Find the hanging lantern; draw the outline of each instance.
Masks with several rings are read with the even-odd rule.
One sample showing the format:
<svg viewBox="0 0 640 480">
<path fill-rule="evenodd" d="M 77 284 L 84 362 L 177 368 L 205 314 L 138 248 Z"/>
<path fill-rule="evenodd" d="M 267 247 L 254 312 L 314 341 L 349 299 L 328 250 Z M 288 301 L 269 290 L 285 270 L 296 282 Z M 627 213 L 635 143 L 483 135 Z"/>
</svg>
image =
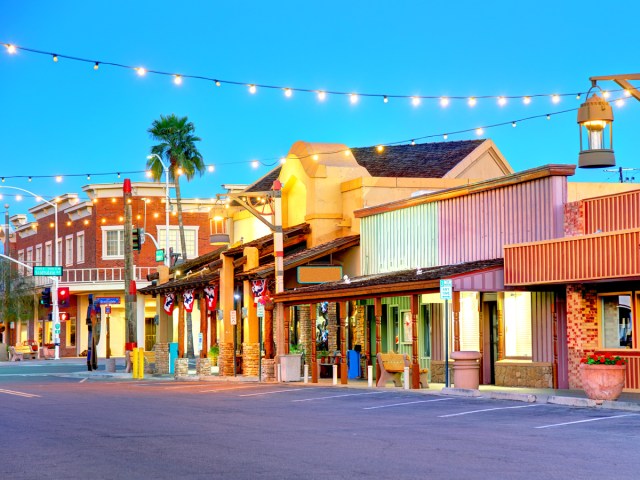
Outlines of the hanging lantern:
<svg viewBox="0 0 640 480">
<path fill-rule="evenodd" d="M 227 213 L 224 208 L 215 208 L 210 213 L 210 245 L 217 245 L 215 246 L 228 245 L 230 242 L 230 237 L 227 231 Z"/>
<path fill-rule="evenodd" d="M 609 103 L 594 93 L 590 98 L 588 92 L 587 99 L 580 107 L 578 111 L 577 123 L 579 124 L 580 140 L 580 149 L 578 166 L 581 168 L 599 168 L 615 166 L 615 160 L 612 139 L 612 130 L 613 114 L 612 109 Z"/>
</svg>

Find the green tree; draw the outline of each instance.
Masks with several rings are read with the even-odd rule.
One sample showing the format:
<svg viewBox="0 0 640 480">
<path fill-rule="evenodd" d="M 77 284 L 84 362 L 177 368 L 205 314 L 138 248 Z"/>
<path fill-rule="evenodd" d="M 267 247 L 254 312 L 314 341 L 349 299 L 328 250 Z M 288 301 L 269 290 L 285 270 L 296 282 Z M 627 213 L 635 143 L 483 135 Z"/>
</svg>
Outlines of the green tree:
<svg viewBox="0 0 640 480">
<path fill-rule="evenodd" d="M 182 212 L 180 184 L 180 177 L 184 176 L 189 181 L 198 173 L 201 177 L 205 170 L 203 158 L 196 145 L 202 139 L 195 135 L 195 125 L 185 117 L 178 117 L 174 114 L 166 116 L 161 115 L 159 120 L 154 120 L 148 131 L 152 139 L 159 142 L 151 148 L 151 153 L 160 156 L 168 167 L 170 180 L 175 184 L 176 200 L 180 240 L 183 260 L 187 261 L 187 254 Z M 154 155 L 147 161 L 147 167 L 150 171 L 154 180 L 159 181 L 163 178 L 164 170 L 161 162 Z M 190 359 L 194 357 L 191 314 L 188 312 L 186 320 L 187 325 L 187 354 Z"/>
<path fill-rule="evenodd" d="M 18 270 L 8 260 L 0 259 L 0 324 L 4 324 L 5 328 L 5 341 L 8 342 L 7 336 L 9 323 L 33 318 L 35 303 L 35 286 L 33 277 L 29 277 L 19 274 Z"/>
</svg>

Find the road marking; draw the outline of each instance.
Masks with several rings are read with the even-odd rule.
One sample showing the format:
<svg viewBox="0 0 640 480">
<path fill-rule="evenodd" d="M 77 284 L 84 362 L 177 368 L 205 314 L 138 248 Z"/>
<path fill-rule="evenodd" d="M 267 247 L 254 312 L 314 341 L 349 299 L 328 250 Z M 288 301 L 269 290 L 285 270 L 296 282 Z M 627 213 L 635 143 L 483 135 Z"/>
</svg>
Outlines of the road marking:
<svg viewBox="0 0 640 480">
<path fill-rule="evenodd" d="M 345 397 L 356 396 L 366 395 L 381 394 L 386 392 L 378 391 L 376 392 L 372 392 L 352 394 L 338 395 L 329 396 L 312 398 L 292 400 L 292 402 L 302 402 L 320 400 Z"/>
<path fill-rule="evenodd" d="M 601 420 L 614 419 L 632 416 L 636 416 L 640 415 L 640 414 L 623 414 L 625 415 L 620 415 L 601 417 L 595 418 L 563 423 L 553 424 L 535 427 L 533 428 L 540 429 L 549 428 L 553 427 L 569 425 L 590 422 L 597 421 Z"/>
<path fill-rule="evenodd" d="M 0 393 L 4 393 L 6 394 L 20 396 L 28 398 L 33 398 L 35 397 L 40 398 L 40 395 L 32 394 L 27 393 L 23 392 L 14 391 L 10 390 L 0 389 Z"/>
<path fill-rule="evenodd" d="M 238 390 L 243 389 L 254 388 L 256 387 L 252 385 L 249 385 L 245 386 L 241 386 L 237 387 L 225 388 L 206 390 L 200 391 L 200 393 L 217 392 L 221 391 Z"/>
<path fill-rule="evenodd" d="M 306 390 L 302 388 L 297 388 L 299 389 L 287 389 L 275 391 L 265 392 L 256 393 L 239 395 L 241 397 L 257 396 L 262 395 L 267 395 L 271 394 L 284 393 L 302 390 Z"/>
<path fill-rule="evenodd" d="M 172 389 L 191 388 L 199 387 L 201 388 L 205 386 L 205 384 L 198 383 L 200 384 L 192 384 L 178 385 L 174 386 L 164 387 L 164 389 Z"/>
<path fill-rule="evenodd" d="M 507 407 L 487 408 L 489 409 L 476 410 L 451 414 L 444 415 L 440 415 L 439 418 L 443 418 L 452 417 L 471 414 L 492 411 L 508 409 L 516 409 L 533 407 L 542 406 L 542 404 L 532 404 L 534 405 L 511 406 Z"/>
<path fill-rule="evenodd" d="M 450 400 L 453 400 L 453 398 L 439 398 L 441 399 L 428 400 L 416 401 L 401 403 L 386 405 L 367 407 L 363 408 L 364 410 L 368 410 L 384 408 L 399 406 L 414 404 L 423 403 L 434 402 Z"/>
<path fill-rule="evenodd" d="M 87 381 L 88 379 L 89 378 L 85 378 L 79 381 L 81 382 L 78 383 L 83 383 Z"/>
</svg>

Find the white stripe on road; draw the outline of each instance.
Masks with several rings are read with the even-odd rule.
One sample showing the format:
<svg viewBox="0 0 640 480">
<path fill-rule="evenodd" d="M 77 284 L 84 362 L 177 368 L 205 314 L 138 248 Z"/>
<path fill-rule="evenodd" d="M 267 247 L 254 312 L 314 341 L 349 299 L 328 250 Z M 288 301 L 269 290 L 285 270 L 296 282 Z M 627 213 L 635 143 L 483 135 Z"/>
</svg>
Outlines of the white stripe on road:
<svg viewBox="0 0 640 480">
<path fill-rule="evenodd" d="M 302 390 L 304 390 L 303 388 L 299 388 L 297 389 L 289 389 L 274 391 L 257 393 L 240 395 L 238 396 L 243 397 L 247 397 L 252 396 L 267 395 L 271 394 L 284 393 Z"/>
<path fill-rule="evenodd" d="M 3 393 L 11 395 L 21 396 L 23 397 L 32 398 L 36 397 L 40 398 L 40 395 L 32 394 L 27 393 L 23 392 L 14 391 L 10 390 L 0 389 L 0 393 Z"/>
<path fill-rule="evenodd" d="M 81 382 L 78 383 L 83 383 L 87 381 L 88 379 L 89 378 L 85 378 L 79 381 Z"/>
<path fill-rule="evenodd" d="M 594 418 L 576 421 L 554 424 L 547 425 L 535 427 L 533 428 L 540 429 L 549 428 L 553 427 L 569 425 L 590 422 L 597 421 L 601 420 L 614 419 L 632 416 L 636 416 L 640 415 L 640 414 L 625 414 L 623 415 L 619 415 L 603 417 Z"/>
<path fill-rule="evenodd" d="M 302 399 L 292 400 L 292 402 L 300 402 L 311 401 L 328 399 L 355 396 L 368 395 L 385 393 L 386 392 L 379 391 L 377 392 L 372 392 L 353 394 L 338 395 L 321 397 Z"/>
<path fill-rule="evenodd" d="M 222 391 L 236 390 L 252 388 L 257 388 L 253 385 L 246 385 L 248 386 L 244 386 L 225 388 L 213 389 L 200 391 L 199 393 L 217 392 Z"/>
<path fill-rule="evenodd" d="M 543 404 L 534 404 L 530 405 L 516 406 L 503 407 L 493 408 L 463 412 L 452 414 L 442 415 L 438 418 L 443 418 L 452 417 L 471 414 L 492 411 L 508 409 L 516 409 L 534 407 L 540 406 Z"/>
<path fill-rule="evenodd" d="M 199 387 L 201 388 L 205 386 L 206 384 L 199 383 L 197 384 L 192 384 L 178 385 L 174 386 L 162 387 L 165 389 L 173 389 L 192 388 Z"/>
<path fill-rule="evenodd" d="M 414 404 L 422 403 L 435 402 L 440 401 L 453 400 L 453 398 L 440 398 L 440 399 L 417 401 L 415 401 L 409 402 L 378 406 L 368 407 L 363 408 L 364 410 L 368 410 L 384 408 L 399 406 Z"/>
</svg>

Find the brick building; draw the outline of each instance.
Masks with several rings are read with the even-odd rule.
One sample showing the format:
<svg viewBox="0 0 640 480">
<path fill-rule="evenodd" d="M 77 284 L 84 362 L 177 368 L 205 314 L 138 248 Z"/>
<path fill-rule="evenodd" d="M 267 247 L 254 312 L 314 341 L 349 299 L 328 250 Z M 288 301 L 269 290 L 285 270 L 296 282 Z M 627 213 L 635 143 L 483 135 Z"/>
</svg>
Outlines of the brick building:
<svg viewBox="0 0 640 480">
<path fill-rule="evenodd" d="M 17 260 L 30 265 L 58 265 L 63 267 L 63 273 L 58 286 L 70 288 L 70 301 L 68 306 L 61 306 L 60 356 L 75 356 L 87 349 L 86 319 L 90 293 L 101 306 L 102 326 L 102 338 L 98 345 L 98 355 L 104 357 L 107 352 L 106 329 L 108 320 L 110 352 L 113 356 L 124 355 L 125 322 L 124 303 L 124 212 L 122 183 L 87 184 L 82 190 L 88 199 L 82 200 L 78 194 L 64 194 L 55 200 L 58 207 L 58 237 L 54 244 L 55 221 L 53 206 L 42 203 L 28 210 L 34 220 L 29 221 L 26 214 L 12 215 L 11 222 L 16 233 L 16 242 L 12 249 Z M 142 228 L 155 239 L 160 249 L 165 246 L 165 188 L 163 184 L 141 182 L 132 184 L 132 222 L 134 227 Z M 209 213 L 215 202 L 211 200 L 182 199 L 183 221 L 187 246 L 187 258 L 194 258 L 213 249 L 209 243 L 211 231 Z M 52 343 L 51 322 L 47 320 L 50 309 L 39 306 L 33 317 L 18 322 L 16 342 L 34 338 L 40 343 Z M 155 302 L 140 295 L 137 300 L 137 343 L 150 349 L 155 341 Z M 156 271 L 156 267 L 162 263 L 155 260 L 156 246 L 148 234 L 140 251 L 133 252 L 134 278 L 139 288 L 148 285 L 147 275 Z M 172 203 L 169 224 L 169 245 L 176 253 L 181 250 L 180 246 L 176 204 Z M 51 282 L 47 277 L 37 277 L 37 294 Z M 27 275 L 26 268 L 20 268 Z"/>
</svg>

